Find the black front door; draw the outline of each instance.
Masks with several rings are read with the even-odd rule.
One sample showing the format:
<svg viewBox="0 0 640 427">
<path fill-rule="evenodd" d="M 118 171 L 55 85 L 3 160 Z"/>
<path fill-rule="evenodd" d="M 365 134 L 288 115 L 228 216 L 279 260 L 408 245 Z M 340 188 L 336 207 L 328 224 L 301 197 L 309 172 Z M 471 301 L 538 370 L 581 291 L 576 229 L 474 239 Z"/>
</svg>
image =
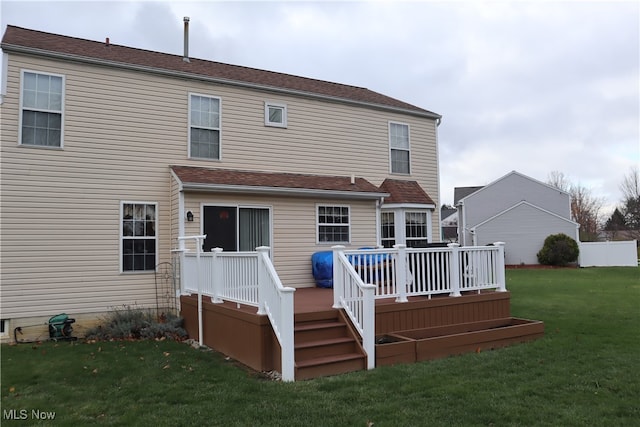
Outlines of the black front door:
<svg viewBox="0 0 640 427">
<path fill-rule="evenodd" d="M 205 252 L 209 252 L 213 248 L 217 247 L 221 248 L 225 251 L 237 251 L 237 240 L 236 235 L 237 229 L 236 225 L 237 207 L 213 206 L 204 206 L 204 211 L 203 233 L 207 236 L 202 247 Z"/>
</svg>

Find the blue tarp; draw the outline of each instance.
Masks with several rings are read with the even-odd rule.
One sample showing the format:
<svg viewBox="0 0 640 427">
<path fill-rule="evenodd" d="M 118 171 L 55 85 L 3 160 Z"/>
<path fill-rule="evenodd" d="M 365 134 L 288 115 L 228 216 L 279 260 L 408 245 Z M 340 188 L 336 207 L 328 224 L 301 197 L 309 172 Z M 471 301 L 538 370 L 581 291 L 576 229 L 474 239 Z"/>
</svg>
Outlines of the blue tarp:
<svg viewBox="0 0 640 427">
<path fill-rule="evenodd" d="M 312 263 L 312 273 L 317 287 L 326 288 L 333 288 L 333 251 L 321 251 L 313 254 L 311 259 Z M 390 255 L 384 254 L 373 254 L 364 256 L 358 255 L 348 255 L 347 258 L 352 265 L 356 266 L 367 266 L 378 265 L 388 260 Z M 359 248 L 362 249 L 374 249 L 369 247 Z"/>
<path fill-rule="evenodd" d="M 332 251 L 321 251 L 313 254 L 311 259 L 312 263 L 312 271 L 317 287 L 326 288 L 333 288 L 333 255 Z"/>
</svg>

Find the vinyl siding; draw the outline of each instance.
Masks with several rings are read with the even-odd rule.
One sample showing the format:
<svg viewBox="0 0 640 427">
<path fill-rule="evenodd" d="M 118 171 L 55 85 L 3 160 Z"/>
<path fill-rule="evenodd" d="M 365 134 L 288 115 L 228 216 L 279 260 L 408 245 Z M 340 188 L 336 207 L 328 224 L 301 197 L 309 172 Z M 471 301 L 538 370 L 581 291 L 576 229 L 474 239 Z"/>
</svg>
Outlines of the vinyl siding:
<svg viewBox="0 0 640 427">
<path fill-rule="evenodd" d="M 465 230 L 466 244 L 471 245 L 472 237 L 468 230 L 494 216 L 523 201 L 527 202 L 570 220 L 570 199 L 568 194 L 520 174 L 512 172 L 463 199 L 464 203 L 464 219 L 460 219 L 459 226 L 459 234 L 464 223 Z"/>
<path fill-rule="evenodd" d="M 272 260 L 281 280 L 285 286 L 306 287 L 314 285 L 311 269 L 311 256 L 314 252 L 330 250 L 334 244 L 316 243 L 316 205 L 338 205 L 350 207 L 351 232 L 351 243 L 344 246 L 351 248 L 376 245 L 376 212 L 375 201 L 351 201 L 328 199 L 234 195 L 227 195 L 194 192 L 185 194 L 185 210 L 194 212 L 194 221 L 186 224 L 185 235 L 197 235 L 202 233 L 203 227 L 201 216 L 201 205 L 212 205 L 271 208 L 272 242 Z M 194 252 L 195 248 L 193 241 L 188 241 L 185 246 Z"/>
<path fill-rule="evenodd" d="M 155 278 L 153 273 L 120 274 L 120 201 L 154 202 L 158 204 L 158 262 L 170 261 L 170 250 L 175 248 L 179 228 L 178 189 L 171 181 L 169 165 L 176 164 L 233 169 L 348 176 L 353 173 L 378 185 L 389 175 L 388 120 L 410 124 L 412 175 L 406 178 L 417 180 L 439 206 L 435 121 L 426 118 L 292 96 L 284 96 L 260 91 L 78 63 L 57 61 L 10 53 L 7 78 L 9 90 L 1 107 L 1 167 L 2 313 L 5 318 L 52 315 L 58 312 L 79 313 L 102 312 L 121 304 L 155 305 Z M 20 69 L 65 75 L 64 149 L 52 149 L 18 146 Z M 273 199 L 268 204 L 274 205 L 274 260 L 286 283 L 309 285 L 306 264 L 315 247 L 315 200 Z M 188 104 L 189 92 L 221 97 L 221 161 L 188 160 Z M 352 205 L 353 246 L 375 244 L 375 202 L 337 202 Z M 264 127 L 264 100 L 288 104 L 288 129 Z M 190 197 L 185 209 L 194 211 L 195 222 L 186 224 L 188 234 L 200 225 L 199 210 L 200 202 L 217 199 L 204 194 L 202 200 Z M 437 214 L 433 216 L 433 229 L 438 231 Z M 240 197 L 226 196 L 231 200 L 244 200 Z M 299 232 L 312 224 L 311 231 Z"/>
<path fill-rule="evenodd" d="M 505 263 L 509 265 L 530 264 L 538 264 L 537 254 L 542 248 L 545 238 L 552 234 L 564 233 L 577 240 L 576 224 L 548 213 L 526 204 L 522 204 L 477 227 L 476 232 L 476 241 L 479 246 L 500 241 L 505 242 Z"/>
</svg>

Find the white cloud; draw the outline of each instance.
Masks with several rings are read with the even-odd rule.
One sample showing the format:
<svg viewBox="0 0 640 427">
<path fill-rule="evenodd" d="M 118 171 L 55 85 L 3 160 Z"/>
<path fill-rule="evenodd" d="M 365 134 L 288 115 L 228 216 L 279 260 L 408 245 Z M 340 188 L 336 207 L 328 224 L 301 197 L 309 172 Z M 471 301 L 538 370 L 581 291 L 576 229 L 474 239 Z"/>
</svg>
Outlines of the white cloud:
<svg viewBox="0 0 640 427">
<path fill-rule="evenodd" d="M 2 1 L 2 22 L 51 32 L 96 40 L 110 37 L 112 43 L 178 54 L 182 54 L 182 17 L 190 16 L 190 55 L 201 58 L 362 86 L 444 115 L 439 131 L 442 202 L 452 203 L 454 186 L 485 185 L 514 169 L 544 181 L 550 171 L 559 170 L 577 182 L 589 184 L 612 205 L 620 198 L 618 184 L 630 167 L 640 162 L 640 2 L 378 2 L 217 2 L 26 2 Z"/>
</svg>

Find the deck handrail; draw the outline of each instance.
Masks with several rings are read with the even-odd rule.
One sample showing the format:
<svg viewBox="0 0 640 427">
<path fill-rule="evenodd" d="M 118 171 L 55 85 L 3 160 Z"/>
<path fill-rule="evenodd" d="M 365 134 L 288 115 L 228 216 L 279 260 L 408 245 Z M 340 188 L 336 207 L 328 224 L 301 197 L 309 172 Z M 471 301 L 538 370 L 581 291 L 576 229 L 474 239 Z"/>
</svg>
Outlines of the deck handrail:
<svg viewBox="0 0 640 427">
<path fill-rule="evenodd" d="M 294 321 L 294 288 L 283 286 L 269 257 L 270 247 L 257 247 L 258 259 L 258 297 L 259 303 L 258 314 L 266 314 L 270 321 L 274 332 L 281 346 L 281 373 L 283 381 L 294 381 L 295 372 Z"/>
<path fill-rule="evenodd" d="M 376 284 L 376 299 L 396 297 L 396 302 L 406 302 L 408 296 L 426 296 L 430 299 L 432 295 L 446 294 L 453 296 L 460 296 L 462 292 L 492 289 L 499 291 L 506 291 L 504 275 L 504 242 L 495 242 L 493 246 L 471 247 L 460 247 L 456 242 L 445 247 L 421 248 L 408 248 L 404 245 L 396 245 L 392 248 L 362 249 L 348 250 L 342 251 L 365 283 Z"/>
<path fill-rule="evenodd" d="M 333 246 L 333 263 L 334 309 L 343 309 L 362 339 L 362 345 L 367 356 L 367 369 L 373 369 L 375 365 L 375 304 L 374 299 L 376 286 L 371 284 L 365 284 L 361 277 L 355 269 L 352 263 L 345 255 L 343 245 Z"/>
<path fill-rule="evenodd" d="M 282 381 L 293 381 L 295 372 L 294 341 L 294 288 L 283 286 L 269 257 L 270 247 L 258 247 L 255 252 L 225 252 L 220 248 L 215 248 L 210 252 L 200 254 L 200 270 L 198 275 L 197 255 L 183 250 L 181 257 L 184 274 L 181 281 L 181 293 L 196 293 L 210 297 L 213 303 L 222 303 L 226 301 L 256 307 L 258 315 L 267 315 L 281 347 L 282 365 Z M 200 278 L 200 293 L 198 293 L 198 278 Z"/>
</svg>

